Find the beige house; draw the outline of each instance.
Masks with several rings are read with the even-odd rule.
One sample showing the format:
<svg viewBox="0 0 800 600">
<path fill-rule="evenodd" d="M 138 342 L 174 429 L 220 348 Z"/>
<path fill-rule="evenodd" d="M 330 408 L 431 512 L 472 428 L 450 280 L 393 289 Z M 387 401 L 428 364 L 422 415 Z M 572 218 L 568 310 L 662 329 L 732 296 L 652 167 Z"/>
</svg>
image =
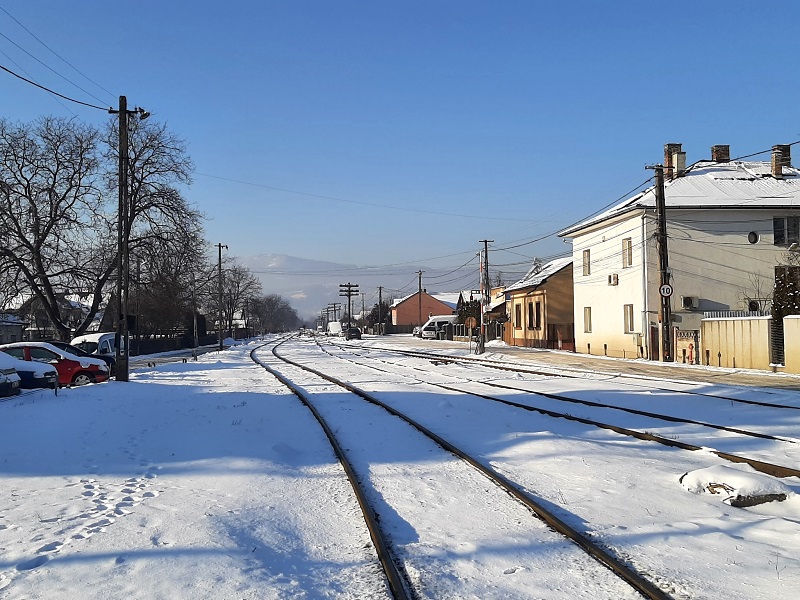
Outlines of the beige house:
<svg viewBox="0 0 800 600">
<path fill-rule="evenodd" d="M 509 319 L 504 328 L 504 342 L 513 346 L 574 350 L 573 291 L 573 281 L 572 256 L 558 259 L 544 265 L 535 264 L 521 280 L 505 288 L 506 307 Z"/>
<path fill-rule="evenodd" d="M 800 171 L 791 167 L 790 145 L 774 146 L 771 161 L 731 160 L 728 145 L 713 146 L 710 160 L 700 160 L 686 169 L 686 159 L 679 143 L 665 145 L 665 203 L 671 312 L 672 356 L 679 360 L 687 356 L 687 362 L 706 362 L 699 356 L 701 321 L 705 317 L 725 317 L 731 310 L 753 314 L 769 309 L 775 280 L 775 267 L 785 261 L 787 250 L 800 243 Z M 657 220 L 655 187 L 651 187 L 602 213 L 566 229 L 558 234 L 573 241 L 575 338 L 577 351 L 612 356 L 644 356 L 656 360 L 661 358 L 661 320 L 660 267 L 656 240 Z"/>
</svg>

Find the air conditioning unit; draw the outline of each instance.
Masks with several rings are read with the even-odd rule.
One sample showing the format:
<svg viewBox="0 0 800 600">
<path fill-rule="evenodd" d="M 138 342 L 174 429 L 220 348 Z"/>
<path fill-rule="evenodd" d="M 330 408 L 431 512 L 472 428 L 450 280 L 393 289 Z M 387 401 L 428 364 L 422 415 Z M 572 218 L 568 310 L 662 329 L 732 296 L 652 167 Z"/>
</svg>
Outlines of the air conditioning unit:
<svg viewBox="0 0 800 600">
<path fill-rule="evenodd" d="M 612 274 L 608 275 L 608 285 L 610 286 L 614 286 L 618 285 L 619 280 L 618 279 L 618 274 L 614 273 L 616 274 Z"/>
<path fill-rule="evenodd" d="M 681 296 L 681 305 L 683 309 L 694 309 L 698 308 L 699 304 L 699 300 L 697 297 L 689 296 Z"/>
</svg>

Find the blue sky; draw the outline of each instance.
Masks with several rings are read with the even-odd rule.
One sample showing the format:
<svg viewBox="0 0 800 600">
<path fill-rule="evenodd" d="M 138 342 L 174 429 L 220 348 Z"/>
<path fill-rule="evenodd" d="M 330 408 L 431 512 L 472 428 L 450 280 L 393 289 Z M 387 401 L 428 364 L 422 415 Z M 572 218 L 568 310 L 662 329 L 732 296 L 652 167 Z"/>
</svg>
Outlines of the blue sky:
<svg viewBox="0 0 800 600">
<path fill-rule="evenodd" d="M 205 226 L 210 244 L 227 243 L 231 255 L 280 254 L 366 266 L 392 265 L 393 272 L 425 266 L 456 269 L 480 249 L 479 239 L 492 239 L 489 264 L 521 276 L 532 258 L 555 256 L 570 248 L 554 237 L 527 244 L 601 209 L 648 179 L 645 165 L 662 161 L 665 142 L 682 142 L 689 163 L 708 157 L 713 144 L 730 144 L 734 158 L 800 139 L 796 61 L 800 2 L 604 2 L 340 1 L 186 2 L 142 0 L 125 4 L 94 1 L 0 0 L 0 64 L 63 94 L 93 104 L 114 105 L 124 93 L 130 105 L 144 106 L 186 141 L 197 172 L 185 196 L 210 218 Z M 72 116 L 98 124 L 110 117 L 102 112 L 62 101 L 5 73 L 0 73 L 0 116 L 25 122 L 45 114 Z M 82 73 L 75 72 L 16 23 L 7 12 Z M 83 90 L 34 61 L 27 51 Z"/>
</svg>

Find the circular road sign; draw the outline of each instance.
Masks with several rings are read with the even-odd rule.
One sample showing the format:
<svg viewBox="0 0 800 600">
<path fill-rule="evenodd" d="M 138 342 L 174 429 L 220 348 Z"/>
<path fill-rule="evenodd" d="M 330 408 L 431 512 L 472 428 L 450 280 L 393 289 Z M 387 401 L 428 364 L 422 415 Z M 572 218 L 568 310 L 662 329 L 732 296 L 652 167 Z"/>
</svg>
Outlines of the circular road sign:
<svg viewBox="0 0 800 600">
<path fill-rule="evenodd" d="M 663 284 L 665 285 L 661 285 L 659 290 L 662 297 L 669 297 L 673 294 L 673 290 L 672 286 L 668 284 Z"/>
</svg>

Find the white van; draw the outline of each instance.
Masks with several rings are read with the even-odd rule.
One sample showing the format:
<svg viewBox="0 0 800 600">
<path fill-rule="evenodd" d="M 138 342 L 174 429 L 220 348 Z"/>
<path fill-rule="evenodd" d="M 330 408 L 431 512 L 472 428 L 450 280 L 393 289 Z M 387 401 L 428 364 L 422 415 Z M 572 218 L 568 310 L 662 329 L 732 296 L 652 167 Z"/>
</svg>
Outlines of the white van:
<svg viewBox="0 0 800 600">
<path fill-rule="evenodd" d="M 328 323 L 327 328 L 326 335 L 333 336 L 342 336 L 343 334 L 342 324 L 337 321 L 333 321 Z"/>
<path fill-rule="evenodd" d="M 458 315 L 438 315 L 436 316 L 431 316 L 421 329 L 420 333 L 420 337 L 424 339 L 437 339 L 439 331 L 440 333 L 446 325 L 454 325 L 458 320 Z"/>
<path fill-rule="evenodd" d="M 110 356 L 113 357 L 116 353 L 115 338 L 116 334 L 113 332 L 106 332 L 104 333 L 92 333 L 81 335 L 71 340 L 70 344 L 79 348 L 91 354 Z"/>
</svg>

